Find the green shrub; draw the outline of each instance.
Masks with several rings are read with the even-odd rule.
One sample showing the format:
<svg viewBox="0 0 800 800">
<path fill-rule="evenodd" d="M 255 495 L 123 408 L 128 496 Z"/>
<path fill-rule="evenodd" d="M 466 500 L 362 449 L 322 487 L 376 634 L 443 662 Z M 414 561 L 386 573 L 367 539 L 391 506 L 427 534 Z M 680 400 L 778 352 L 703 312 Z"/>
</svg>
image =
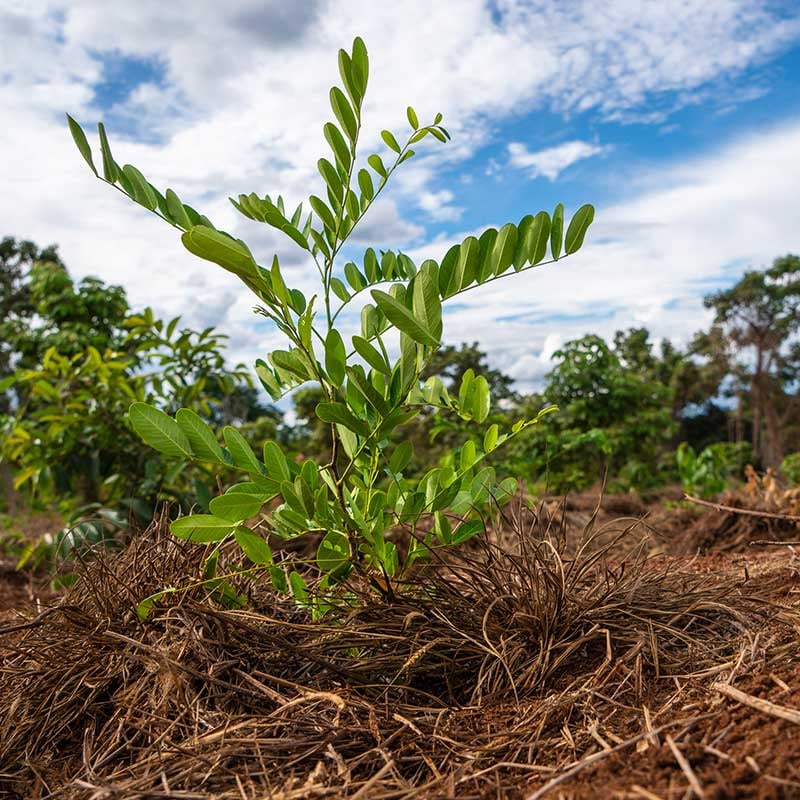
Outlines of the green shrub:
<svg viewBox="0 0 800 800">
<path fill-rule="evenodd" d="M 781 463 L 780 470 L 792 486 L 800 485 L 800 452 L 787 455 Z"/>
<path fill-rule="evenodd" d="M 745 465 L 750 462 L 750 446 L 746 443 L 718 443 L 707 446 L 698 454 L 685 441 L 676 450 L 676 460 L 682 485 L 686 493 L 706 498 L 724 491 L 732 477 L 741 474 Z"/>
</svg>

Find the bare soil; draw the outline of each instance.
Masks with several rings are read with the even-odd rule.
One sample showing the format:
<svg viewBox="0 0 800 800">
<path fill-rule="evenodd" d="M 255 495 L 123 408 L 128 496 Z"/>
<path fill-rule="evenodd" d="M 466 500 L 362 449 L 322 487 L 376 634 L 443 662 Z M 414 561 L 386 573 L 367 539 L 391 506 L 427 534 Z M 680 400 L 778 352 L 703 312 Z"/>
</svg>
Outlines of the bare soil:
<svg viewBox="0 0 800 800">
<path fill-rule="evenodd" d="M 349 588 L 361 602 L 340 607 L 323 626 L 257 581 L 236 577 L 235 586 L 250 598 L 246 610 L 225 609 L 198 584 L 204 549 L 174 541 L 157 526 L 116 555 L 98 558 L 75 586 L 59 597 L 48 594 L 37 578 L 0 569 L 0 798 L 277 798 L 662 798 L 800 798 L 800 547 L 751 543 L 800 539 L 797 524 L 680 504 L 680 494 L 669 492 L 647 503 L 638 498 L 582 495 L 526 508 L 521 502 L 504 511 L 487 542 L 477 542 L 385 598 L 354 582 Z M 137 602 L 164 586 L 193 587 L 161 598 L 143 623 L 134 613 Z M 233 549 L 223 554 L 224 569 L 242 563 Z M 728 497 L 725 505 L 747 504 L 746 498 Z"/>
</svg>

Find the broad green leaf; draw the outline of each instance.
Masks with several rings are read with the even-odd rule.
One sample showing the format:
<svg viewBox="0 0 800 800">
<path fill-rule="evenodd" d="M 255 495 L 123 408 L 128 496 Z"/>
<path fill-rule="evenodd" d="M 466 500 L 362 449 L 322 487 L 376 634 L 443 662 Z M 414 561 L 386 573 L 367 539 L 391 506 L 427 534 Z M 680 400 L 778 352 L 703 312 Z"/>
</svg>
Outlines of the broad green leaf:
<svg viewBox="0 0 800 800">
<path fill-rule="evenodd" d="M 289 573 L 289 584 L 293 595 L 296 601 L 302 604 L 308 602 L 308 588 L 304 580 L 300 574 L 294 570 Z"/>
<path fill-rule="evenodd" d="M 346 286 L 339 278 L 334 277 L 330 279 L 331 289 L 338 298 L 343 302 L 347 302 L 351 296 Z"/>
<path fill-rule="evenodd" d="M 516 246 L 517 234 L 516 226 L 511 223 L 507 223 L 498 232 L 492 252 L 492 274 L 499 275 L 506 271 L 513 263 Z"/>
<path fill-rule="evenodd" d="M 407 307 L 389 294 L 379 290 L 372 290 L 371 293 L 379 308 L 396 328 L 406 334 L 419 343 L 434 347 L 438 346 L 439 342 L 432 332 L 426 329 Z"/>
<path fill-rule="evenodd" d="M 490 409 L 490 391 L 487 379 L 481 375 L 476 377 L 473 384 L 475 392 L 473 406 L 473 417 L 479 423 L 484 422 L 488 416 Z"/>
<path fill-rule="evenodd" d="M 477 448 L 475 442 L 472 440 L 467 440 L 461 448 L 459 459 L 459 467 L 460 471 L 465 472 L 471 468 L 477 459 Z"/>
<path fill-rule="evenodd" d="M 371 176 L 366 169 L 360 169 L 358 175 L 358 181 L 359 187 L 363 196 L 368 202 L 373 200 L 374 194 L 374 188 Z"/>
<path fill-rule="evenodd" d="M 365 276 L 364 276 L 353 262 L 348 262 L 344 268 L 344 273 L 347 280 L 350 285 L 356 292 L 361 290 L 367 286 L 367 281 Z"/>
<path fill-rule="evenodd" d="M 191 228 L 183 234 L 181 238 L 184 245 L 190 252 L 206 260 L 214 262 L 248 282 L 261 281 L 255 261 L 249 251 L 243 244 L 227 235 L 206 226 L 200 225 Z"/>
<path fill-rule="evenodd" d="M 330 91 L 330 103 L 333 111 L 340 125 L 352 143 L 356 141 L 358 130 L 358 124 L 354 113 L 344 93 L 337 87 L 332 87 Z"/>
<path fill-rule="evenodd" d="M 484 437 L 484 445 L 483 443 L 484 452 L 488 454 L 494 450 L 497 444 L 499 435 L 499 428 L 497 424 L 492 424 L 487 430 Z"/>
<path fill-rule="evenodd" d="M 112 183 L 116 183 L 119 173 L 118 167 L 113 159 L 103 123 L 98 123 L 98 130 L 101 147 L 104 176 L 106 180 Z"/>
<path fill-rule="evenodd" d="M 324 402 L 317 404 L 316 409 L 317 417 L 323 422 L 342 425 L 348 429 L 362 436 L 367 437 L 370 433 L 370 428 L 366 422 L 357 418 L 353 414 L 343 403 L 333 402 Z"/>
<path fill-rule="evenodd" d="M 143 623 L 147 618 L 157 602 L 165 596 L 182 590 L 178 588 L 170 587 L 158 591 L 145 598 L 137 604 L 136 608 L 137 618 Z"/>
<path fill-rule="evenodd" d="M 84 132 L 80 126 L 68 113 L 66 116 L 72 137 L 80 153 L 95 175 L 99 177 L 97 170 L 94 164 L 90 146 Z"/>
<path fill-rule="evenodd" d="M 477 519 L 464 522 L 454 531 L 451 541 L 453 545 L 461 544 L 484 530 L 484 523 Z"/>
<path fill-rule="evenodd" d="M 325 342 L 325 365 L 326 371 L 332 382 L 335 386 L 339 387 L 343 384 L 345 376 L 346 353 L 344 343 L 341 336 L 337 330 L 332 328 L 327 335 Z"/>
<path fill-rule="evenodd" d="M 174 418 L 180 428 L 186 435 L 195 457 L 201 461 L 213 461 L 219 464 L 226 464 L 225 457 L 214 433 L 195 412 L 187 408 L 180 408 Z"/>
<path fill-rule="evenodd" d="M 350 550 L 349 543 L 346 536 L 339 531 L 331 530 L 323 538 L 318 548 L 316 558 L 317 564 L 322 571 L 327 572 L 334 572 L 348 563 L 350 559 Z"/>
<path fill-rule="evenodd" d="M 340 200 L 343 196 L 344 189 L 342 181 L 336 169 L 332 163 L 326 159 L 323 158 L 318 160 L 318 170 L 323 178 L 331 194 Z"/>
<path fill-rule="evenodd" d="M 419 126 L 419 122 L 418 117 L 414 109 L 410 105 L 407 109 L 407 118 L 412 128 L 416 130 Z"/>
<path fill-rule="evenodd" d="M 383 130 L 381 133 L 381 137 L 390 149 L 399 154 L 402 152 L 402 149 L 394 136 L 391 132 L 387 130 Z"/>
<path fill-rule="evenodd" d="M 551 250 L 553 258 L 557 261 L 560 256 L 562 247 L 564 219 L 564 207 L 562 203 L 559 203 L 554 210 L 552 220 L 550 234 Z"/>
<path fill-rule="evenodd" d="M 323 128 L 324 135 L 327 141 L 330 146 L 336 160 L 345 172 L 349 169 L 351 162 L 350 152 L 344 138 L 338 128 L 331 123 L 326 123 Z"/>
<path fill-rule="evenodd" d="M 359 355 L 374 369 L 386 375 L 391 375 L 391 370 L 383 355 L 365 338 L 356 335 L 352 337 L 353 347 Z"/>
<path fill-rule="evenodd" d="M 425 330 L 430 332 L 437 341 L 442 337 L 442 308 L 438 285 L 438 267 L 435 261 L 427 260 L 421 266 L 413 282 L 413 314 Z"/>
<path fill-rule="evenodd" d="M 344 50 L 340 48 L 338 60 L 340 75 L 348 94 L 353 102 L 354 106 L 358 109 L 363 99 L 363 95 L 360 90 L 353 77 L 352 59 L 348 53 Z"/>
<path fill-rule="evenodd" d="M 212 515 L 201 514 L 178 518 L 171 523 L 170 528 L 172 534 L 180 539 L 200 543 L 204 543 L 220 541 L 233 533 L 236 524 L 229 520 Z"/>
<path fill-rule="evenodd" d="M 582 246 L 586 232 L 594 219 L 594 207 L 589 204 L 584 204 L 573 216 L 568 227 L 565 239 L 565 253 L 569 255 L 577 251 Z"/>
<path fill-rule="evenodd" d="M 231 426 L 226 426 L 223 430 L 223 435 L 228 449 L 235 465 L 239 468 L 249 473 L 257 475 L 263 474 L 263 468 L 253 452 L 249 444 L 244 438 L 239 431 Z"/>
<path fill-rule="evenodd" d="M 187 214 L 183 204 L 173 190 L 168 188 L 166 191 L 165 199 L 169 216 L 174 223 L 185 230 L 187 230 L 193 225 Z"/>
<path fill-rule="evenodd" d="M 528 259 L 532 265 L 537 264 L 543 260 L 546 255 L 551 225 L 549 213 L 542 211 L 535 216 L 528 232 L 527 241 L 527 251 Z"/>
<path fill-rule="evenodd" d="M 390 459 L 389 466 L 392 473 L 397 474 L 401 473 L 410 462 L 413 455 L 413 445 L 408 441 L 402 441 L 395 449 Z"/>
<path fill-rule="evenodd" d="M 272 552 L 266 540 L 261 536 L 253 532 L 244 526 L 238 526 L 235 532 L 235 538 L 240 547 L 249 560 L 256 564 L 267 565 L 271 565 L 273 562 Z"/>
<path fill-rule="evenodd" d="M 388 172 L 380 156 L 376 154 L 371 154 L 367 160 L 369 164 L 373 169 L 381 178 L 386 179 L 388 175 Z"/>
<path fill-rule="evenodd" d="M 134 429 L 146 444 L 165 455 L 174 458 L 186 459 L 192 457 L 192 449 L 189 441 L 177 422 L 162 411 L 142 402 L 134 402 L 130 408 L 129 417 Z"/>
<path fill-rule="evenodd" d="M 314 212 L 319 218 L 323 224 L 331 233 L 335 233 L 336 229 L 336 222 L 333 213 L 324 202 L 318 197 L 313 195 L 309 198 L 309 202 Z"/>
<path fill-rule="evenodd" d="M 157 198 L 150 185 L 139 170 L 132 165 L 127 164 L 121 169 L 130 182 L 133 188 L 133 199 L 137 202 L 150 210 L 154 210 L 157 206 Z"/>
<path fill-rule="evenodd" d="M 360 95 L 363 97 L 367 87 L 369 72 L 369 65 L 367 49 L 363 41 L 359 36 L 354 39 L 352 54 L 352 62 L 353 78 L 357 85 Z"/>
<path fill-rule="evenodd" d="M 264 457 L 264 462 L 268 475 L 275 480 L 289 480 L 291 473 L 285 456 L 279 445 L 273 441 L 267 441 L 264 445 L 263 451 Z"/>
<path fill-rule="evenodd" d="M 213 498 L 208 505 L 212 514 L 226 520 L 237 522 L 253 517 L 259 513 L 263 504 L 260 497 L 248 493 L 234 492 Z"/>
</svg>

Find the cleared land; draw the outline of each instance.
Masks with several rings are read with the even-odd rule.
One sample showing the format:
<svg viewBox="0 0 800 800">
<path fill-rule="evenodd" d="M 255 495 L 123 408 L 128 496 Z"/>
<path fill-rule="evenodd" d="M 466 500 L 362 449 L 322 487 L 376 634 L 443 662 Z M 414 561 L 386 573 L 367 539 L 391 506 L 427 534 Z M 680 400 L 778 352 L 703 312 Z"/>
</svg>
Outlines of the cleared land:
<svg viewBox="0 0 800 800">
<path fill-rule="evenodd" d="M 163 597 L 144 623 L 136 619 L 135 603 L 163 586 L 190 586 L 202 576 L 203 549 L 174 541 L 156 525 L 120 553 L 93 561 L 79 584 L 57 598 L 39 581 L 0 569 L 0 796 L 12 798 L 531 798 L 800 798 L 800 552 L 793 544 L 753 545 L 754 541 L 792 542 L 800 538 L 796 522 L 685 506 L 664 507 L 665 496 L 649 507 L 634 499 L 608 497 L 597 510 L 595 498 L 583 494 L 567 501 L 507 509 L 487 541 L 433 565 L 387 600 L 355 582 L 349 588 L 364 601 L 354 611 L 343 605 L 326 626 L 312 623 L 300 609 L 249 580 L 236 579 L 251 604 L 243 611 L 227 610 L 207 598 L 201 587 Z M 756 506 L 746 495 L 730 496 L 725 504 Z M 222 557 L 226 568 L 240 563 L 234 550 Z"/>
</svg>

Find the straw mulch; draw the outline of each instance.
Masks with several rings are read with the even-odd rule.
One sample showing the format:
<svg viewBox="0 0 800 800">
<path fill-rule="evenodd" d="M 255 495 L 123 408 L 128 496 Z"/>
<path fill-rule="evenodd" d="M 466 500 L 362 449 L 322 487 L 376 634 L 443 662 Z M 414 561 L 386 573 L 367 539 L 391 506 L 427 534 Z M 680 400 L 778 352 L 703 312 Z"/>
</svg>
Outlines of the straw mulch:
<svg viewBox="0 0 800 800">
<path fill-rule="evenodd" d="M 202 576 L 204 548 L 175 541 L 156 526 L 119 554 L 96 559 L 59 603 L 33 619 L 5 620 L 0 630 L 0 797 L 17 798 L 388 798 L 691 797 L 800 797 L 800 649 L 797 575 L 787 558 L 752 556 L 745 569 L 739 563 L 710 568 L 662 557 L 647 560 L 638 549 L 618 559 L 619 541 L 607 542 L 589 522 L 580 549 L 570 552 L 560 531 L 543 530 L 539 516 L 519 514 L 504 548 L 488 543 L 426 569 L 388 600 L 354 582 L 322 624 L 251 577 L 234 579 L 251 600 L 245 610 L 224 609 L 197 587 L 165 596 L 142 623 L 134 613 L 137 602 L 162 587 L 191 587 Z M 231 570 L 241 556 L 226 551 L 221 566 Z"/>
</svg>

